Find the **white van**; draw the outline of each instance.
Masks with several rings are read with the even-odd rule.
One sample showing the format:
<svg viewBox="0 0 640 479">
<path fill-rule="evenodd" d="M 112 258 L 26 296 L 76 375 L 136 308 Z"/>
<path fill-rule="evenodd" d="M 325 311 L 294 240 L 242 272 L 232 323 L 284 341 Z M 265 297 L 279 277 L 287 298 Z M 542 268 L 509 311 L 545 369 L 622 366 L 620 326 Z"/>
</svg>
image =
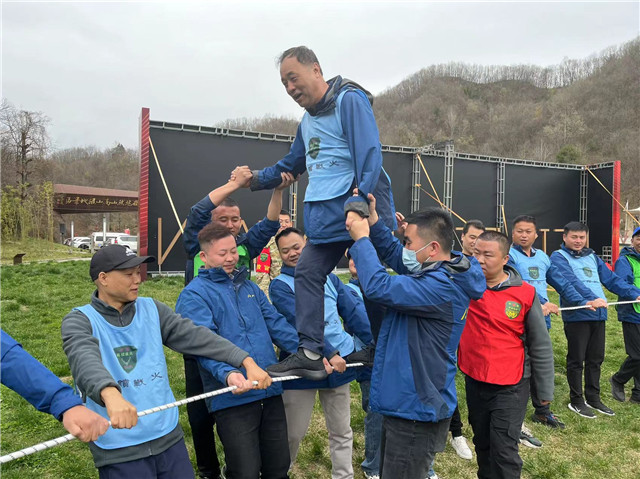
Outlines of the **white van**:
<svg viewBox="0 0 640 479">
<path fill-rule="evenodd" d="M 103 232 L 101 231 L 99 232 L 95 232 L 91 234 L 91 250 L 95 251 L 100 248 L 109 243 L 113 240 L 117 239 L 123 236 L 129 236 L 124 233 L 120 232 L 106 232 L 106 244 L 103 237 Z"/>
</svg>

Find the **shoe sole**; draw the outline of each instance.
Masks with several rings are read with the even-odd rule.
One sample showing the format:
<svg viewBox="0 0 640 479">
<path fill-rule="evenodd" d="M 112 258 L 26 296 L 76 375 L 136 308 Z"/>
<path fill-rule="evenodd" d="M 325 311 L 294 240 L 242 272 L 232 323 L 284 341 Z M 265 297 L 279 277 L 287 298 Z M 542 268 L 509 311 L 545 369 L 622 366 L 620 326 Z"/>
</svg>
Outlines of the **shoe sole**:
<svg viewBox="0 0 640 479">
<path fill-rule="evenodd" d="M 582 414 L 580 411 L 574 408 L 573 408 L 571 404 L 568 404 L 568 409 L 582 417 L 589 419 L 595 419 L 596 417 L 596 415 L 590 416 Z"/>
<path fill-rule="evenodd" d="M 326 371 L 311 370 L 303 369 L 292 369 L 287 371 L 281 372 L 269 371 L 271 370 L 267 369 L 268 374 L 272 377 L 278 377 L 299 376 L 305 379 L 313 380 L 317 381 L 326 379 L 328 375 L 327 375 Z"/>
<path fill-rule="evenodd" d="M 595 411 L 599 412 L 601 414 L 611 417 L 615 416 L 615 412 L 606 412 L 599 409 L 595 407 L 591 406 L 587 403 L 585 402 L 587 406 L 594 410 Z"/>
<path fill-rule="evenodd" d="M 619 385 L 619 384 L 614 381 L 613 377 L 612 376 L 609 380 L 612 390 L 612 395 L 613 399 L 620 402 L 624 402 L 626 401 L 626 397 L 624 391 L 624 387 Z M 622 389 L 622 391 L 616 391 L 617 387 Z"/>
</svg>

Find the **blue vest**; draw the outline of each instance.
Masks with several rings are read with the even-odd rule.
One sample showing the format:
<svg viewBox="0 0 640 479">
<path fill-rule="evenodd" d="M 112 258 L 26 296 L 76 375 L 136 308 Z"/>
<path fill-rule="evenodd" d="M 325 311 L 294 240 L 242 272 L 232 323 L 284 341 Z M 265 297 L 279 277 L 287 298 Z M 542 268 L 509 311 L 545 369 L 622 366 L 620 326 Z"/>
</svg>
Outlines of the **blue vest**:
<svg viewBox="0 0 640 479">
<path fill-rule="evenodd" d="M 336 198 L 346 193 L 353 184 L 355 176 L 355 166 L 342 127 L 340 113 L 341 104 L 344 94 L 350 89 L 345 89 L 337 95 L 334 110 L 328 114 L 315 116 L 305 113 L 301 122 L 301 130 L 306 152 L 306 164 L 309 180 L 305 195 L 304 202 L 323 201 Z M 359 90 L 352 90 L 363 94 Z"/>
<path fill-rule="evenodd" d="M 566 258 L 576 277 L 580 281 L 586 286 L 598 297 L 607 300 L 601 284 L 598 271 L 598 266 L 596 258 L 594 254 L 590 254 L 586 256 L 578 257 L 573 257 L 563 249 L 559 249 L 558 252 Z"/>
<path fill-rule="evenodd" d="M 127 326 L 121 327 L 113 326 L 89 304 L 76 309 L 87 316 L 92 326 L 93 336 L 98 339 L 103 363 L 116 382 L 120 385 L 123 397 L 140 411 L 176 401 L 170 388 L 157 308 L 151 298 L 140 297 L 136 301 L 136 313 L 131 323 Z M 110 429 L 94 443 L 102 449 L 114 449 L 137 445 L 162 437 L 174 430 L 178 423 L 178 408 L 173 408 L 139 418 L 137 425 L 130 429 Z M 107 419 L 109 419 L 106 409 L 87 397 L 86 406 Z"/>
<path fill-rule="evenodd" d="M 509 254 L 522 278 L 526 282 L 534 286 L 538 295 L 549 301 L 548 297 L 546 275 L 550 267 L 550 261 L 548 256 L 541 250 L 535 250 L 535 254 L 530 257 L 524 254 L 515 248 L 511 247 Z"/>
<path fill-rule="evenodd" d="M 324 333 L 325 337 L 334 348 L 338 349 L 340 356 L 344 357 L 354 351 L 355 346 L 353 337 L 344 330 L 342 322 L 337 309 L 338 294 L 330 279 L 327 278 L 324 289 L 324 325 L 325 323 Z M 273 280 L 280 280 L 289 286 L 295 294 L 294 277 L 286 274 L 281 274 Z"/>
</svg>

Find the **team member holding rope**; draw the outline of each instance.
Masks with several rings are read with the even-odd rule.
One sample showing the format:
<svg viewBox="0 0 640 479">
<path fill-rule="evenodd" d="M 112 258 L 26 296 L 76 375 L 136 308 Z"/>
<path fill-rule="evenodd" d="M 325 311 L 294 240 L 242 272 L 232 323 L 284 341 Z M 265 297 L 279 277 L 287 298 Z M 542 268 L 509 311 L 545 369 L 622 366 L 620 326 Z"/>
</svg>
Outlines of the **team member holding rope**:
<svg viewBox="0 0 640 479">
<path fill-rule="evenodd" d="M 570 398 L 569 409 L 584 418 L 596 418 L 594 410 L 609 416 L 615 415 L 614 411 L 602 403 L 600 395 L 600 374 L 605 352 L 605 322 L 607 318 L 607 309 L 603 308 L 595 311 L 581 310 L 563 312 L 564 329 L 567 340 L 567 378 L 570 390 Z M 633 300 L 640 300 L 640 289 L 626 282 L 610 270 L 601 258 L 596 256 L 593 250 L 586 247 L 588 226 L 579 222 L 571 222 L 564 226 L 563 243 L 560 249 L 552 253 L 550 259 L 563 275 L 586 300 L 606 299 L 602 285 L 622 299 Z M 567 304 L 567 298 L 561 294 L 561 307 Z M 582 378 L 584 368 L 585 385 L 583 397 Z"/>
<path fill-rule="evenodd" d="M 138 287 L 140 283 L 140 265 L 155 260 L 148 256 L 139 257 L 122 245 L 110 245 L 99 250 L 91 259 L 90 274 L 97 288 L 89 304 L 75 309 L 64 318 L 62 324 L 63 345 L 77 386 L 86 397 L 87 407 L 111 421 L 112 429 L 89 445 L 101 478 L 126 477 L 146 478 L 167 477 L 194 478 L 193 471 L 178 422 L 178 412 L 175 408 L 138 419 L 137 410 L 173 401 L 163 349 L 163 344 L 179 352 L 185 352 L 227 362 L 234 373 L 228 376 L 228 385 L 238 385 L 237 393 L 254 388 L 251 381 L 256 379 L 260 388 L 267 388 L 271 380 L 244 351 L 218 336 L 173 312 L 169 307 L 150 298 L 138 297 Z M 245 367 L 248 381 L 236 368 Z"/>
</svg>

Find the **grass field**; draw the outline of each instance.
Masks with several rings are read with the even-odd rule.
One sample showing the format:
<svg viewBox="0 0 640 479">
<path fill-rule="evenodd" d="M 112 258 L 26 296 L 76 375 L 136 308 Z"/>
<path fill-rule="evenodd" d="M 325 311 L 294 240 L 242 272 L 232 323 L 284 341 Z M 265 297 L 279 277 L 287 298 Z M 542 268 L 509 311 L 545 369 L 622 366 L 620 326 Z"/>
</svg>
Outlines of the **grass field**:
<svg viewBox="0 0 640 479">
<path fill-rule="evenodd" d="M 556 399 L 552 407 L 568 426 L 565 431 L 553 431 L 528 421 L 529 426 L 545 445 L 542 449 L 520 449 L 524 460 L 523 478 L 567 478 L 604 477 L 611 479 L 640 478 L 640 405 L 616 403 L 611 397 L 607 380 L 625 357 L 620 325 L 611 307 L 607 329 L 607 353 L 601 380 L 603 401 L 616 411 L 616 417 L 599 416 L 596 420 L 583 419 L 567 410 L 568 389 L 564 375 L 566 344 L 560 319 L 555 318 L 551 334 L 554 346 L 556 366 Z M 87 303 L 94 288 L 88 277 L 89 263 L 79 262 L 37 264 L 1 267 L 1 303 L 2 327 L 56 374 L 68 382 L 70 373 L 61 345 L 60 321 L 74 307 Z M 1 450 L 5 454 L 66 433 L 60 424 L 50 416 L 38 412 L 13 392 L 3 386 L 1 390 Z M 4 465 L 1 470 L 3 479 L 32 478 L 89 478 L 98 477 L 86 445 L 75 441 Z M 294 479 L 331 478 L 327 436 L 322 415 L 317 404 L 311 428 L 303 443 L 292 475 Z M 475 478 L 475 461 L 460 460 L 449 445 L 445 452 L 437 456 L 435 470 L 443 478 Z M 354 468 L 359 479 L 363 477 L 359 467 L 364 455 L 363 423 L 364 415 L 360 407 L 360 391 L 355 382 L 352 386 L 352 426 L 354 430 Z M 143 296 L 151 296 L 173 306 L 182 287 L 182 278 L 165 278 L 148 281 L 142 285 L 140 291 Z M 180 355 L 166 349 L 171 383 L 177 399 L 185 397 L 182 361 Z M 462 378 L 458 377 L 458 389 L 465 436 L 470 439 L 472 434 L 466 420 L 467 415 Z M 186 410 L 181 407 L 179 420 L 186 433 L 186 442 L 195 465 Z"/>
<path fill-rule="evenodd" d="M 13 258 L 16 254 L 25 253 L 25 255 L 22 259 L 23 263 L 28 263 L 49 260 L 83 259 L 89 259 L 91 255 L 88 250 L 84 250 L 46 241 L 41 239 L 30 238 L 23 241 L 12 241 L 2 240 L 0 262 L 4 265 L 13 263 Z"/>
</svg>

